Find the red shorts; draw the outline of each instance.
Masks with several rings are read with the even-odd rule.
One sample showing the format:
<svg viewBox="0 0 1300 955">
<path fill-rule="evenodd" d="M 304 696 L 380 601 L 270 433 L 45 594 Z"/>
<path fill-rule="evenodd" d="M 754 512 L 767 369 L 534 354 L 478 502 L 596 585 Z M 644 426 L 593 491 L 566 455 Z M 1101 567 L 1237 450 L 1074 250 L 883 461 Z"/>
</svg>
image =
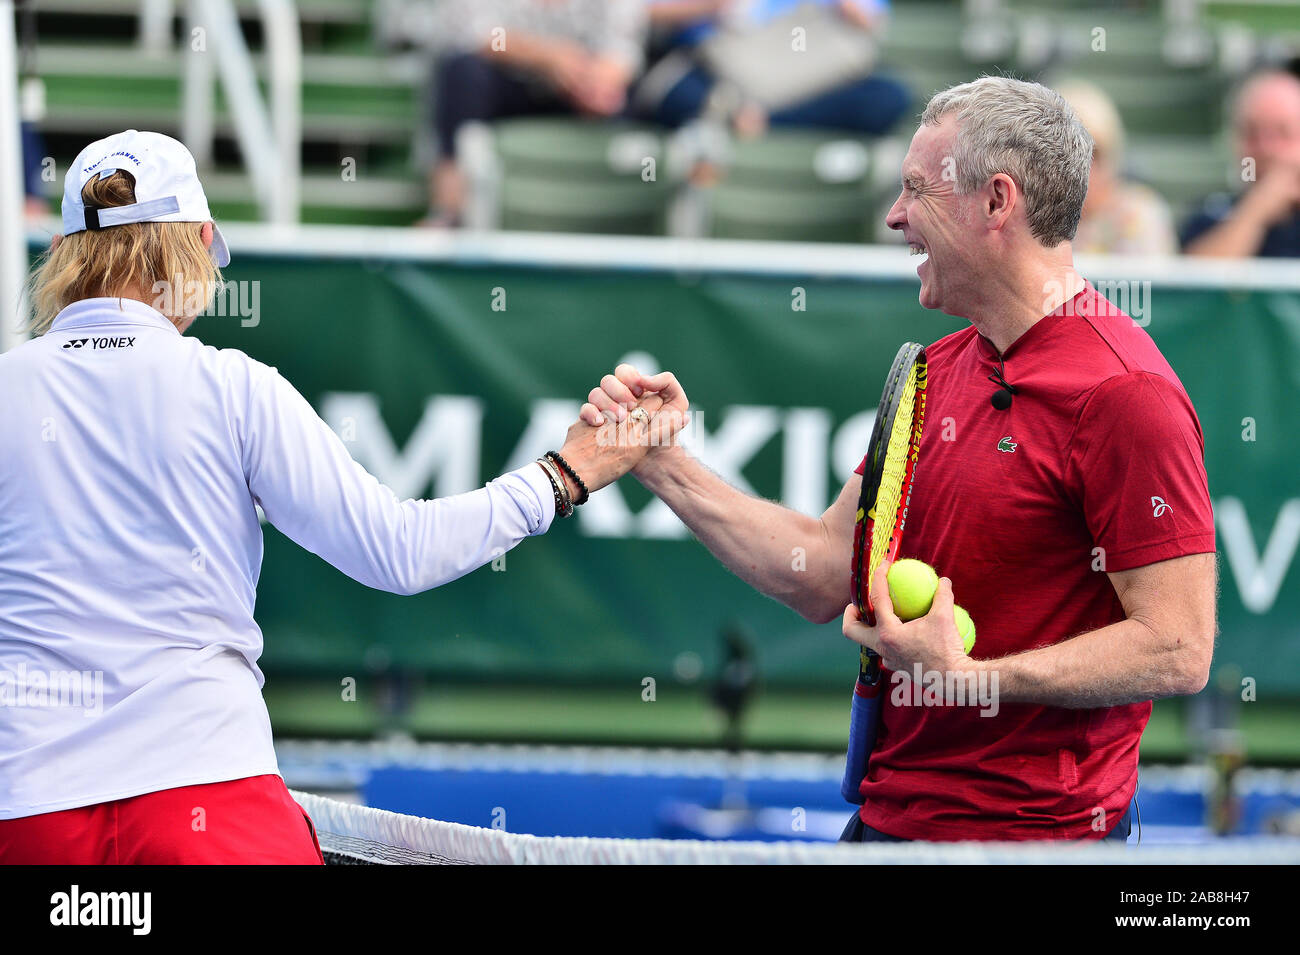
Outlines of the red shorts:
<svg viewBox="0 0 1300 955">
<path fill-rule="evenodd" d="M 229 781 L 168 789 L 106 803 L 0 821 L 0 864 L 65 864 L 69 865 L 286 864 L 322 865 L 323 859 L 312 821 L 290 795 L 281 777 L 271 774 Z"/>
</svg>

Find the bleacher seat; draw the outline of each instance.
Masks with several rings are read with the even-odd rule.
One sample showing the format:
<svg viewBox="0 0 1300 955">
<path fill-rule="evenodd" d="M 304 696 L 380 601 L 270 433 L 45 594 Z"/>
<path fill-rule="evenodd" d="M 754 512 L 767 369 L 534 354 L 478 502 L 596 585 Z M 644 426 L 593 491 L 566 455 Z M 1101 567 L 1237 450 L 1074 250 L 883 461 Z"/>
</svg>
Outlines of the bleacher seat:
<svg viewBox="0 0 1300 955">
<path fill-rule="evenodd" d="M 499 227 L 514 230 L 569 231 L 614 234 L 662 234 L 673 187 L 666 164 L 664 131 L 644 124 L 549 117 L 506 120 L 493 125 L 494 148 L 501 174 Z"/>
<path fill-rule="evenodd" d="M 427 205 L 422 173 L 410 159 L 420 90 L 428 74 L 425 57 L 417 53 L 390 55 L 377 49 L 371 38 L 373 9 L 368 0 L 297 0 L 303 40 L 302 136 L 303 144 L 302 221 L 409 225 Z M 174 135 L 180 132 L 182 4 L 176 4 L 175 48 L 161 53 L 145 53 L 137 43 L 140 0 L 43 0 L 37 7 L 39 73 L 46 86 L 46 115 L 41 124 L 49 149 L 61 169 L 88 140 L 128 127 L 153 129 Z M 256 218 L 257 207 L 235 143 L 233 125 L 217 88 L 215 166 L 203 172 L 214 214 L 223 218 Z M 261 74 L 257 0 L 235 2 Z M 341 189 L 343 161 L 351 159 L 357 175 Z"/>
<path fill-rule="evenodd" d="M 935 90 L 988 73 L 1038 78 L 1069 75 L 1095 82 L 1114 97 L 1129 132 L 1131 172 L 1163 192 L 1180 214 L 1203 193 L 1224 188 L 1230 165 L 1222 132 L 1224 95 L 1232 79 L 1215 47 L 1224 21 L 1247 22 L 1257 29 L 1300 35 L 1292 10 L 1279 18 L 1278 4 L 1207 0 L 1205 18 L 1170 29 L 1161 0 L 927 0 L 894 4 L 878 67 L 902 80 L 913 92 L 915 113 Z M 425 155 L 419 131 L 427 126 L 429 61 L 413 35 L 400 52 L 382 48 L 372 0 L 297 0 L 303 40 L 303 222 L 410 224 L 426 210 Z M 496 225 L 505 228 L 662 234 L 678 191 L 677 170 L 667 169 L 667 134 L 644 126 L 546 118 L 497 123 L 492 142 L 501 180 L 496 184 Z M 146 55 L 137 42 L 140 0 L 42 0 L 36 7 L 39 38 L 36 61 L 47 88 L 46 143 L 61 169 L 88 139 L 130 126 L 179 133 L 184 3 L 177 4 L 172 51 Z M 879 144 L 857 142 L 868 158 L 860 179 L 818 173 L 818 166 L 852 165 L 853 143 L 837 133 L 773 132 L 765 139 L 737 144 L 717 186 L 704 190 L 709 235 L 800 239 L 877 240 L 884 168 L 893 186 L 898 157 L 878 161 Z M 215 213 L 224 218 L 252 218 L 258 213 L 225 107 L 218 104 L 213 168 L 203 170 Z M 235 0 L 261 72 L 258 0 Z M 640 162 L 655 154 L 656 180 L 643 181 Z M 1106 52 L 1093 50 L 1097 26 L 1106 28 Z M 339 172 L 350 159 L 356 179 L 344 182 Z M 905 139 L 911 128 L 906 119 L 897 132 Z"/>
<path fill-rule="evenodd" d="M 821 132 L 772 131 L 760 139 L 735 142 L 722 179 L 710 192 L 711 234 L 718 237 L 812 241 L 859 242 L 869 240 L 872 203 L 872 143 L 868 140 Z"/>
</svg>

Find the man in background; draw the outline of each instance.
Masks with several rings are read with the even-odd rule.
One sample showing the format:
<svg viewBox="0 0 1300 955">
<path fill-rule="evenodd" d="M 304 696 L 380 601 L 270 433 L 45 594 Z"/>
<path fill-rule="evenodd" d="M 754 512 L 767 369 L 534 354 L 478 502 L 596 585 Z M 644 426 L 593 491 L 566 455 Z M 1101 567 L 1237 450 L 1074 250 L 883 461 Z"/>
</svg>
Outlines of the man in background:
<svg viewBox="0 0 1300 955">
<path fill-rule="evenodd" d="M 1186 255 L 1227 258 L 1268 257 L 1300 257 L 1300 78 L 1284 70 L 1267 70 L 1248 79 L 1237 98 L 1232 119 L 1245 190 L 1235 196 L 1221 193 L 1209 196 L 1185 226 L 1181 238 Z"/>
</svg>

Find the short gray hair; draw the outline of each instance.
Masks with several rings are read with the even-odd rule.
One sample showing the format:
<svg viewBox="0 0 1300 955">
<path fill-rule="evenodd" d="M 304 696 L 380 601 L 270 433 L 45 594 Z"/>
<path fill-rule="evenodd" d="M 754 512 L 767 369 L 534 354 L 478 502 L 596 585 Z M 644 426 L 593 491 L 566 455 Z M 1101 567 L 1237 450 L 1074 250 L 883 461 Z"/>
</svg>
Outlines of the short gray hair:
<svg viewBox="0 0 1300 955">
<path fill-rule="evenodd" d="M 1013 178 L 1024 195 L 1026 215 L 1032 233 L 1045 246 L 1052 247 L 1075 236 L 1088 185 L 1094 142 L 1065 100 L 1058 93 L 1040 84 L 1003 77 L 988 76 L 935 93 L 925 108 L 921 124 L 935 126 L 948 114 L 954 114 L 959 122 L 953 158 L 959 193 L 966 194 L 985 185 L 992 176 L 1001 172 Z"/>
</svg>

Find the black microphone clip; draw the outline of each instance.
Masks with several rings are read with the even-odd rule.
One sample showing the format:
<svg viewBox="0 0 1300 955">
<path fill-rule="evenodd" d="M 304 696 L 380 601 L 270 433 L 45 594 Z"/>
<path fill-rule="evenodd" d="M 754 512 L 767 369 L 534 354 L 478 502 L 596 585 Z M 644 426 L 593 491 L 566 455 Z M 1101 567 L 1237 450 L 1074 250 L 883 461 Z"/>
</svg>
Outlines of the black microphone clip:
<svg viewBox="0 0 1300 955">
<path fill-rule="evenodd" d="M 988 376 L 990 381 L 1000 386 L 998 390 L 991 396 L 990 401 L 993 408 L 1000 411 L 1004 411 L 1010 408 L 1014 395 L 1018 393 L 1018 389 L 1006 380 L 1004 373 L 1004 363 L 999 354 L 999 369 Z"/>
</svg>

